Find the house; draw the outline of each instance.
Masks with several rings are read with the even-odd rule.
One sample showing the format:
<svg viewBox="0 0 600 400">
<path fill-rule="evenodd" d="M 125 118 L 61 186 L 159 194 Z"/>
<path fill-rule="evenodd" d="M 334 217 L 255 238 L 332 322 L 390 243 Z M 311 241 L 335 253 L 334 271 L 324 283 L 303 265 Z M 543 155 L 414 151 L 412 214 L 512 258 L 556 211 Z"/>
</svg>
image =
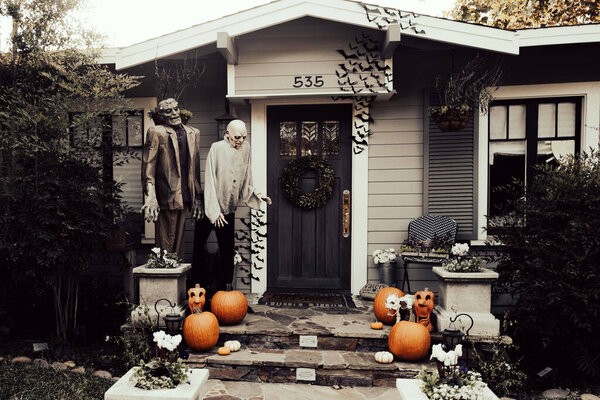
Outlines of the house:
<svg viewBox="0 0 600 400">
<path fill-rule="evenodd" d="M 559 159 L 560 155 L 597 147 L 600 122 L 600 72 L 592 58 L 600 49 L 600 26 L 592 25 L 508 31 L 343 0 L 278 0 L 268 4 L 105 53 L 101 62 L 113 65 L 117 71 L 146 76 L 143 84 L 129 93 L 133 108 L 142 111 L 119 123 L 134 145 L 142 146 L 143 133 L 152 122 L 146 114 L 157 104 L 156 81 L 153 75 L 155 60 L 201 60 L 205 72 L 181 95 L 180 105 L 194 113 L 190 124 L 201 130 L 203 162 L 213 141 L 220 140 L 215 119 L 224 113 L 227 98 L 230 113 L 247 122 L 252 149 L 252 168 L 256 187 L 273 198 L 274 204 L 258 213 L 240 207 L 236 216 L 236 241 L 246 260 L 238 272 L 236 286 L 247 292 L 316 290 L 358 293 L 365 283 L 379 279 L 370 255 L 375 249 L 399 246 L 407 237 L 408 222 L 421 215 L 444 214 L 458 221 L 458 240 L 481 246 L 486 238 L 487 217 L 495 200 L 490 188 L 516 176 L 525 177 L 533 162 Z M 488 114 L 477 113 L 465 128 L 456 132 L 441 132 L 426 112 L 429 104 L 435 101 L 435 78 L 478 54 L 503 57 L 504 78 Z M 282 171 L 292 159 L 308 155 L 325 155 L 335 174 L 332 195 L 324 206 L 307 211 L 292 205 L 282 191 Z M 141 206 L 140 162 L 134 160 L 114 170 L 114 177 L 124 182 L 124 197 L 134 209 Z M 303 189 L 309 193 L 317 183 L 313 170 L 302 181 Z M 191 255 L 194 229 L 188 224 L 186 251 Z M 142 243 L 153 243 L 152 227 L 147 224 Z"/>
</svg>

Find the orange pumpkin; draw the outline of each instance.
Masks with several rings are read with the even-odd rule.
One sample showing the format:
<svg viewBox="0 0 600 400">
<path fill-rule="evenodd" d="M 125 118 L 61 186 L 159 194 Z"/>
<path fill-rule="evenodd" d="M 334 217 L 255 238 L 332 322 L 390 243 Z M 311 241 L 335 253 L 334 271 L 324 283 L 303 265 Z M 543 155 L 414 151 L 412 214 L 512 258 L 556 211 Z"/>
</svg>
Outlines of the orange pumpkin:
<svg viewBox="0 0 600 400">
<path fill-rule="evenodd" d="M 394 287 L 387 287 L 379 290 L 376 295 L 373 304 L 373 310 L 375 315 L 378 320 L 384 323 L 389 325 L 393 325 L 396 321 L 396 316 L 388 316 L 388 311 L 385 307 L 386 298 L 390 295 L 395 294 L 399 297 L 403 297 L 404 295 L 403 291 Z"/>
<path fill-rule="evenodd" d="M 244 318 L 247 312 L 248 304 L 245 295 L 238 291 L 233 290 L 229 291 L 219 291 L 211 298 L 211 310 L 217 318 L 220 324 L 225 325 L 234 325 L 240 323 Z"/>
<path fill-rule="evenodd" d="M 191 313 L 194 313 L 194 308 L 198 308 L 201 311 L 203 311 L 203 307 L 205 303 L 205 297 L 206 291 L 203 287 L 202 289 L 199 284 L 196 284 L 194 288 L 190 288 L 187 293 L 188 293 L 188 305 L 190 309 Z"/>
<path fill-rule="evenodd" d="M 373 322 L 370 324 L 371 328 L 371 329 L 378 330 L 382 329 L 383 327 L 383 323 L 379 321 L 375 321 L 377 322 Z"/>
<path fill-rule="evenodd" d="M 187 345 L 194 350 L 199 351 L 205 351 L 215 346 L 218 340 L 219 334 L 219 326 L 218 321 L 214 314 L 207 312 L 201 312 L 197 307 L 192 314 L 185 319 L 183 327 L 183 335 Z"/>
<path fill-rule="evenodd" d="M 416 292 L 415 297 L 414 309 L 416 316 L 416 321 L 420 323 L 425 326 L 430 333 L 433 329 L 433 325 L 431 324 L 430 317 L 434 307 L 434 293 L 427 288 L 425 290 Z"/>
<path fill-rule="evenodd" d="M 421 359 L 427 355 L 430 348 L 431 338 L 429 332 L 425 326 L 419 323 L 406 321 L 400 321 L 393 326 L 388 337 L 388 346 L 390 351 L 398 359 L 409 361 L 415 361 Z"/>
<path fill-rule="evenodd" d="M 218 352 L 219 355 L 229 355 L 231 351 L 229 347 L 222 346 L 224 347 L 220 347 L 217 352 Z"/>
</svg>

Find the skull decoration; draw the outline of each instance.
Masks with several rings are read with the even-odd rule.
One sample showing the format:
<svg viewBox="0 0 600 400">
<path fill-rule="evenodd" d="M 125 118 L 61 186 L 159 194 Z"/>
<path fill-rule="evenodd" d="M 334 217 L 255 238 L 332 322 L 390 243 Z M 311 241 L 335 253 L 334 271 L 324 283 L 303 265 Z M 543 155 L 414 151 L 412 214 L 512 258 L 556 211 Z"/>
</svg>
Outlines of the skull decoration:
<svg viewBox="0 0 600 400">
<path fill-rule="evenodd" d="M 245 141 L 247 134 L 246 126 L 244 122 L 240 120 L 233 120 L 228 124 L 226 133 L 225 137 L 229 142 L 234 149 L 240 149 Z"/>
<path fill-rule="evenodd" d="M 206 291 L 203 287 L 202 289 L 199 284 L 196 284 L 194 288 L 190 288 L 188 291 L 188 305 L 193 315 L 194 309 L 198 308 L 201 312 L 205 303 L 205 297 Z"/>
<path fill-rule="evenodd" d="M 183 124 L 180 115 L 180 110 L 177 101 L 172 98 L 161 101 L 155 111 L 158 118 L 161 122 L 167 125 L 173 126 L 177 126 Z"/>
<path fill-rule="evenodd" d="M 416 292 L 415 297 L 414 309 L 417 318 L 417 322 L 422 324 L 431 332 L 433 329 L 433 325 L 431 324 L 430 317 L 434 307 L 434 293 L 427 288 L 425 290 Z"/>
<path fill-rule="evenodd" d="M 404 315 L 406 314 L 406 310 L 408 310 L 412 308 L 415 301 L 415 297 L 413 295 L 407 294 L 402 297 L 399 297 L 395 294 L 391 294 L 393 295 L 388 296 L 385 303 L 385 307 L 388 311 L 388 316 L 396 316 L 396 323 L 403 319 Z"/>
</svg>

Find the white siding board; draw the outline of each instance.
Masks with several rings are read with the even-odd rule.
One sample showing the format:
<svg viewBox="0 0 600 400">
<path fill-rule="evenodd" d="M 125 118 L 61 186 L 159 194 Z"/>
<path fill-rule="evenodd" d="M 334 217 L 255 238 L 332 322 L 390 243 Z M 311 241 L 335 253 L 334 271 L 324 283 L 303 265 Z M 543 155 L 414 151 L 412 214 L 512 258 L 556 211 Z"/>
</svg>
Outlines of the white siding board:
<svg viewBox="0 0 600 400">
<path fill-rule="evenodd" d="M 417 156 L 400 156 L 396 157 L 374 157 L 370 158 L 369 163 L 369 171 L 371 172 L 375 170 L 400 169 L 405 168 L 418 169 L 422 167 L 423 163 L 423 157 Z"/>
</svg>

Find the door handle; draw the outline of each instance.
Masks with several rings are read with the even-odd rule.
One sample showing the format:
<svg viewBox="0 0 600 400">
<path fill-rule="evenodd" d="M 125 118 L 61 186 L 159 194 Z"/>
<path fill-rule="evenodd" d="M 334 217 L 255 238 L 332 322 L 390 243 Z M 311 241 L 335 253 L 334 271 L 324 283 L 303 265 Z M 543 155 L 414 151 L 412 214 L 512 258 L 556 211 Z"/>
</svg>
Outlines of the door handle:
<svg viewBox="0 0 600 400">
<path fill-rule="evenodd" d="M 342 233 L 344 238 L 348 238 L 350 236 L 350 232 L 351 208 L 350 209 L 351 204 L 350 191 L 344 189 L 342 199 Z"/>
</svg>

